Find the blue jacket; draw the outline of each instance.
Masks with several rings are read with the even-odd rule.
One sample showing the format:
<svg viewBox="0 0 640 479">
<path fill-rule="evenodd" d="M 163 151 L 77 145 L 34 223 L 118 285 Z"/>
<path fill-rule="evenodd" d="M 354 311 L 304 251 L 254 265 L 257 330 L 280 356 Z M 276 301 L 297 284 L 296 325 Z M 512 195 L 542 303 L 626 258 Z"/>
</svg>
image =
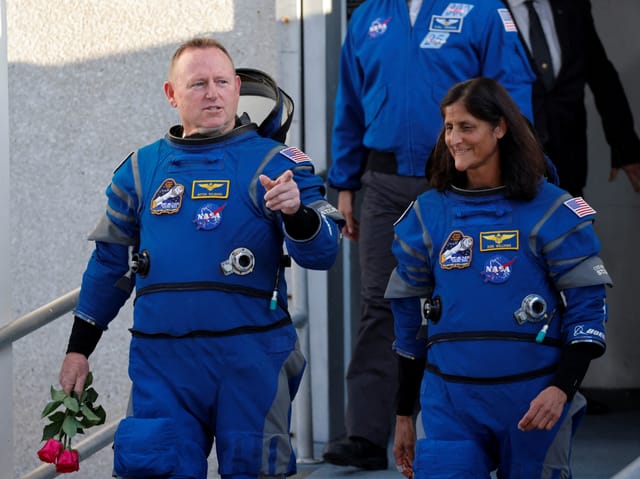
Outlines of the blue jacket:
<svg viewBox="0 0 640 479">
<path fill-rule="evenodd" d="M 287 318 L 287 293 L 282 261 L 284 244 L 288 253 L 301 267 L 327 270 L 333 263 L 338 251 L 339 237 L 339 220 L 334 208 L 325 201 L 322 179 L 315 175 L 312 161 L 300 151 L 258 135 L 255 124 L 247 124 L 217 138 L 183 139 L 173 129 L 166 137 L 131 154 L 116 170 L 106 192 L 108 203 L 104 218 L 89 238 L 96 241 L 96 248 L 85 271 L 76 315 L 105 329 L 129 295 L 134 282 L 137 289 L 134 313 L 134 330 L 149 334 L 185 335 L 198 331 L 218 332 L 238 328 L 265 327 Z M 262 173 L 274 179 L 290 169 L 300 190 L 301 201 L 320 217 L 319 227 L 311 237 L 302 241 L 294 239 L 287 234 L 281 215 L 266 208 L 263 198 L 265 191 L 257 178 Z M 131 253 L 146 254 L 149 260 L 148 271 L 135 275 L 127 287 L 126 277 Z M 275 290 L 277 302 L 270 303 Z"/>
<path fill-rule="evenodd" d="M 342 48 L 332 141 L 332 165 L 328 174 L 329 185 L 339 189 L 356 190 L 361 187 L 360 178 L 365 169 L 369 150 L 395 153 L 398 175 L 419 177 L 425 175 L 425 166 L 442 126 L 439 104 L 445 94 L 454 84 L 474 77 L 483 76 L 495 78 L 508 90 L 525 115 L 532 120 L 531 89 L 535 77 L 507 8 L 498 0 L 470 0 L 466 3 L 452 3 L 447 0 L 424 0 L 413 28 L 411 27 L 406 0 L 377 0 L 364 2 L 353 13 Z"/>
</svg>

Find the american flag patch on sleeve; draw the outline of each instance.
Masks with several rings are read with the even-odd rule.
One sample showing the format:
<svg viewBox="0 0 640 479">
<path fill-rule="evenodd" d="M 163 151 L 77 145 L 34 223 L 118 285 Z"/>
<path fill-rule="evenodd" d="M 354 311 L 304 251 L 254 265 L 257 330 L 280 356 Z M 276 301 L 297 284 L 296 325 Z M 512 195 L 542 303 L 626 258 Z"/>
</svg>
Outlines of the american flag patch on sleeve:
<svg viewBox="0 0 640 479">
<path fill-rule="evenodd" d="M 579 217 L 581 218 L 588 215 L 594 214 L 597 212 L 581 197 L 575 197 L 571 199 L 564 202 L 564 205 L 568 207 L 572 211 Z"/>
<path fill-rule="evenodd" d="M 305 161 L 311 161 L 311 158 L 302 151 L 296 147 L 289 147 L 279 152 L 296 163 L 299 163 Z"/>
<path fill-rule="evenodd" d="M 502 8 L 497 10 L 502 21 L 504 28 L 506 32 L 516 32 L 518 31 L 515 23 L 508 9 Z"/>
</svg>

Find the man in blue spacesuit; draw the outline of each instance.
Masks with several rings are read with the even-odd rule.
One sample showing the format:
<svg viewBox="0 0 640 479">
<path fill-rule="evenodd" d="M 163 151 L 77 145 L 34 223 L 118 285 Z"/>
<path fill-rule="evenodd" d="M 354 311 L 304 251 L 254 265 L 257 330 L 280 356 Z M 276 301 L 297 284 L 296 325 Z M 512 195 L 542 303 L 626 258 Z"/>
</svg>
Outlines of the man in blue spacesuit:
<svg viewBox="0 0 640 479">
<path fill-rule="evenodd" d="M 315 173 L 310 158 L 298 149 L 259 135 L 258 126 L 237 114 L 241 80 L 226 49 L 213 38 L 196 38 L 180 46 L 173 57 L 164 91 L 169 102 L 180 114 L 181 124 L 171 128 L 165 137 L 130 154 L 114 173 L 106 192 L 108 203 L 105 215 L 90 237 L 96 246 L 85 272 L 67 352 L 59 377 L 65 392 L 81 391 L 89 369 L 88 356 L 135 286 L 136 292 L 129 370 L 132 381 L 132 416 L 121 421 L 114 440 L 114 472 L 123 477 L 201 479 L 207 476 L 207 459 L 215 437 L 220 475 L 225 479 L 280 478 L 295 473 L 296 464 L 289 437 L 290 407 L 305 366 L 288 310 L 284 270 L 289 256 L 302 267 L 325 270 L 332 265 L 338 251 L 341 217 L 325 199 L 322 181 Z"/>
<path fill-rule="evenodd" d="M 592 359 L 605 353 L 606 286 L 612 283 L 599 255 L 600 245 L 593 228 L 595 212 L 581 197 L 574 197 L 544 180 L 545 161 L 542 149 L 505 89 L 492 79 L 478 78 L 455 85 L 442 100 L 443 131 L 437 143 L 432 165 L 431 190 L 420 196 L 396 223 L 393 251 L 398 260 L 386 291 L 394 312 L 396 340 L 393 347 L 399 357 L 400 375 L 394 456 L 398 467 L 409 478 L 487 479 L 496 468 L 498 479 L 571 478 L 570 454 L 573 435 L 584 411 L 585 401 L 577 390 Z M 411 414 L 419 392 L 425 436 L 416 443 Z"/>
<path fill-rule="evenodd" d="M 362 304 L 358 331 L 347 374 L 346 438 L 328 444 L 323 456 L 328 462 L 370 469 L 387 469 L 387 448 L 392 425 L 393 397 L 397 381 L 396 361 L 391 349 L 393 337 L 393 318 L 384 291 L 390 274 L 396 263 L 391 251 L 393 223 L 415 197 L 428 187 L 424 177 L 426 164 L 440 130 L 439 101 L 453 84 L 477 76 L 491 77 L 500 81 L 510 92 L 524 115 L 532 120 L 531 89 L 535 77 L 508 10 L 500 0 L 471 0 L 461 3 L 444 0 L 370 0 L 358 6 L 350 20 L 342 48 L 332 141 L 332 164 L 328 174 L 328 185 L 338 190 L 338 208 L 345 218 L 344 237 L 358 242 Z M 359 222 L 356 218 L 356 192 L 363 188 Z"/>
</svg>

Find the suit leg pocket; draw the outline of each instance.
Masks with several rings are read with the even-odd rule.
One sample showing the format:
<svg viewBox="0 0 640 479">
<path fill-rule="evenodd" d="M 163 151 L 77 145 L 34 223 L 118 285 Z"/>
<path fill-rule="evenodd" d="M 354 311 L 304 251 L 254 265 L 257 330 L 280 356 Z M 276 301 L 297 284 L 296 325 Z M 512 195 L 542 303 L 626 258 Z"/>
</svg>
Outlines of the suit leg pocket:
<svg viewBox="0 0 640 479">
<path fill-rule="evenodd" d="M 114 439 L 114 471 L 120 476 L 135 478 L 141 478 L 151 476 L 161 476 L 173 474 L 178 458 L 177 448 L 179 443 L 176 429 L 171 419 L 165 418 L 142 418 L 128 417 L 121 421 L 116 431 Z"/>
</svg>

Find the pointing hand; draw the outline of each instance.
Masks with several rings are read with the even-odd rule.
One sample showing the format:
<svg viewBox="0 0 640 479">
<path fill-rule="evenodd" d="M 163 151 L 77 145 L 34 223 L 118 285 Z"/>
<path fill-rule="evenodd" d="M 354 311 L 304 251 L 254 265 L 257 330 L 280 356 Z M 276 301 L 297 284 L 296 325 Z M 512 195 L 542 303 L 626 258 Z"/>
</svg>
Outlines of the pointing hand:
<svg viewBox="0 0 640 479">
<path fill-rule="evenodd" d="M 291 170 L 287 170 L 275 180 L 270 179 L 267 175 L 260 175 L 259 179 L 266 192 L 264 199 L 267 207 L 273 211 L 280 211 L 284 214 L 291 215 L 296 213 L 299 209 L 301 204 L 300 199 L 300 193 L 297 184 L 293 179 L 293 174 Z"/>
</svg>

